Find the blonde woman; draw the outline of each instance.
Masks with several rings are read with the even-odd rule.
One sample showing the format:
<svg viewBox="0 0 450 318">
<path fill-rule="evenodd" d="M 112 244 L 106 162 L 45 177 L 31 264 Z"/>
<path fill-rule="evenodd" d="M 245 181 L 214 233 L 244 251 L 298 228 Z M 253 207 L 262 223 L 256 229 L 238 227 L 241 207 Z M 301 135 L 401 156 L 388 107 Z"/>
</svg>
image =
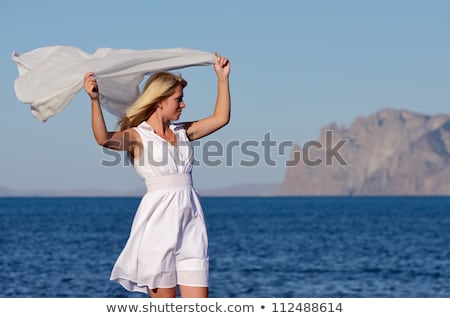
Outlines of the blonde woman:
<svg viewBox="0 0 450 318">
<path fill-rule="evenodd" d="M 197 195 L 192 185 L 191 172 L 193 160 L 192 149 L 189 142 L 208 135 L 226 125 L 230 118 L 230 99 L 229 84 L 230 62 L 217 54 L 214 66 L 218 82 L 218 91 L 215 107 L 211 116 L 193 122 L 172 124 L 178 120 L 186 106 L 183 101 L 183 90 L 188 83 L 181 77 L 167 72 L 156 73 L 149 78 L 142 93 L 133 105 L 129 107 L 120 122 L 120 131 L 107 131 L 99 101 L 99 95 L 94 73 L 87 73 L 84 78 L 84 88 L 91 99 L 93 133 L 98 144 L 112 149 L 128 151 L 134 163 L 135 170 L 144 180 L 148 190 L 142 199 L 136 213 L 128 240 L 116 262 L 112 271 L 111 280 L 117 281 L 127 290 L 148 293 L 150 297 L 176 297 L 178 286 L 181 297 L 208 297 L 208 278 L 209 272 L 207 235 L 203 212 Z"/>
</svg>

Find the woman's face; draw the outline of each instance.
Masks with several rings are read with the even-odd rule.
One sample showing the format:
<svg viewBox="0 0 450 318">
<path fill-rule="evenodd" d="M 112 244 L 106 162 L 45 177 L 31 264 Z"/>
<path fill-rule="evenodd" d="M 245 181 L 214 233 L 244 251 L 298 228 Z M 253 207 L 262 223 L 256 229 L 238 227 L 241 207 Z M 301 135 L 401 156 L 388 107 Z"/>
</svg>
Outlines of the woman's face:
<svg viewBox="0 0 450 318">
<path fill-rule="evenodd" d="M 164 117 L 169 120 L 177 120 L 181 117 L 182 110 L 185 106 L 184 102 L 183 101 L 183 89 L 181 86 L 177 86 L 175 90 L 174 94 L 165 99 L 161 102 L 161 109 Z"/>
</svg>

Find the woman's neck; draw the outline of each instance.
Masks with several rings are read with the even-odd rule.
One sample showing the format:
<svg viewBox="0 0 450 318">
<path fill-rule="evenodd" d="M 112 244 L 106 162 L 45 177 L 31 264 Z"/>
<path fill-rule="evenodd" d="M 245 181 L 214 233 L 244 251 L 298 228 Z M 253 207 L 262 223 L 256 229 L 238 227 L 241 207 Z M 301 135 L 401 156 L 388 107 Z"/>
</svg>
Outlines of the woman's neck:
<svg viewBox="0 0 450 318">
<path fill-rule="evenodd" d="M 147 122 L 153 129 L 159 133 L 165 134 L 166 130 L 168 129 L 170 124 L 170 120 L 167 120 L 161 117 L 159 114 L 155 113 L 147 120 Z"/>
</svg>

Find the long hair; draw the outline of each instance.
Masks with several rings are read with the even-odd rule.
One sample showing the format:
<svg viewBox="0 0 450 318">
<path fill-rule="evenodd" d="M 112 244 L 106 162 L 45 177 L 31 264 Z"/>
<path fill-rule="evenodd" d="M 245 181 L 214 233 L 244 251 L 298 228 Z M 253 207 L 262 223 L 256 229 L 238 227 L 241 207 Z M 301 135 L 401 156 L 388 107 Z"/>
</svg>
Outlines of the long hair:
<svg viewBox="0 0 450 318">
<path fill-rule="evenodd" d="M 187 86 L 187 81 L 182 78 L 181 75 L 177 75 L 167 72 L 159 72 L 152 75 L 146 82 L 142 93 L 135 102 L 134 104 L 128 107 L 124 115 L 118 123 L 120 131 L 123 131 L 129 128 L 138 126 L 143 121 L 148 119 L 155 111 L 159 102 L 172 95 L 173 95 L 177 86 L 181 86 L 183 88 Z"/>
</svg>

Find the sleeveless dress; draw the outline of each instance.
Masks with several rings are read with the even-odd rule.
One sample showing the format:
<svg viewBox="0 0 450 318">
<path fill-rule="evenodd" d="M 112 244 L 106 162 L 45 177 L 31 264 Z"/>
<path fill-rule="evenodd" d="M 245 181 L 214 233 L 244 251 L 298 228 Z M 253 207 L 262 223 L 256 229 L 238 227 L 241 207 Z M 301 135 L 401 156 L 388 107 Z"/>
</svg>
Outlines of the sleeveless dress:
<svg viewBox="0 0 450 318">
<path fill-rule="evenodd" d="M 147 288 L 169 288 L 178 285 L 208 287 L 208 241 L 206 227 L 203 213 L 198 196 L 192 185 L 191 173 L 193 162 L 193 150 L 182 124 L 173 124 L 169 126 L 177 137 L 177 146 L 172 145 L 157 135 L 146 121 L 134 128 L 139 134 L 142 140 L 141 157 L 134 159 L 134 168 L 146 184 L 147 192 L 143 197 L 134 218 L 129 237 L 124 248 L 114 265 L 110 279 L 119 282 L 126 290 L 147 293 Z"/>
</svg>

